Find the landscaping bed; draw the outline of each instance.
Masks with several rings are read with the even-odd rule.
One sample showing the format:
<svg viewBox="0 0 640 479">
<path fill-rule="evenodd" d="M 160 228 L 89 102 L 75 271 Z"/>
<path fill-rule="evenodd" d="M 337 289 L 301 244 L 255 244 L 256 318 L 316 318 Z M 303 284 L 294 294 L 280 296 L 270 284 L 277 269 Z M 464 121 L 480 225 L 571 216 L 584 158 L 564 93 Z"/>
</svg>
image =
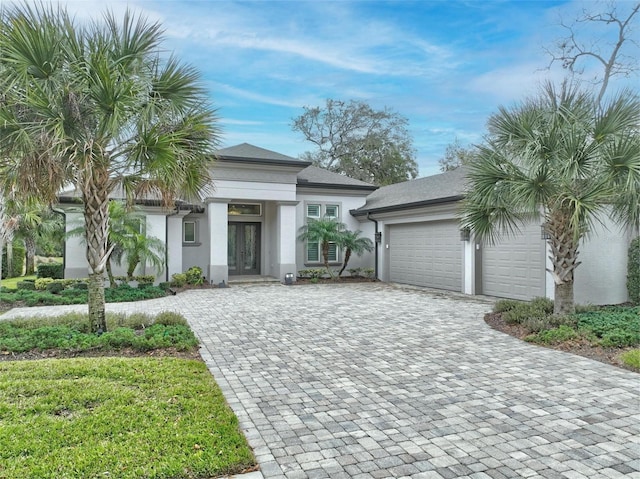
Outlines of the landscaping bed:
<svg viewBox="0 0 640 479">
<path fill-rule="evenodd" d="M 492 328 L 528 342 L 578 355 L 634 371 L 640 372 L 640 311 L 640 306 L 625 305 L 579 308 L 576 314 L 562 317 L 552 316 L 553 304 L 548 300 L 538 298 L 529 303 L 508 300 L 498 301 L 492 312 L 485 315 L 485 322 Z"/>
</svg>

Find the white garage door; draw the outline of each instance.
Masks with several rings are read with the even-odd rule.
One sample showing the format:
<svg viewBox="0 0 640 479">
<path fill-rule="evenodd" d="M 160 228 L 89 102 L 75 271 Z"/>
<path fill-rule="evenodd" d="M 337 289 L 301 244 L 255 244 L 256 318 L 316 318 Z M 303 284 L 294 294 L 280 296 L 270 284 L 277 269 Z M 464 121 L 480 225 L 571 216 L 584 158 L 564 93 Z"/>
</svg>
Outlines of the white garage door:
<svg viewBox="0 0 640 479">
<path fill-rule="evenodd" d="M 389 227 L 389 259 L 390 281 L 456 291 L 462 291 L 462 274 L 461 270 L 462 252 L 458 223 L 454 221 L 440 221 L 434 222 L 393 225 Z"/>
<path fill-rule="evenodd" d="M 493 246 L 485 245 L 482 254 L 482 294 L 506 298 L 527 300 L 539 296 L 545 296 L 545 241 L 541 239 L 540 225 L 536 223 L 523 228 L 523 234 L 514 237 L 504 238 Z"/>
</svg>

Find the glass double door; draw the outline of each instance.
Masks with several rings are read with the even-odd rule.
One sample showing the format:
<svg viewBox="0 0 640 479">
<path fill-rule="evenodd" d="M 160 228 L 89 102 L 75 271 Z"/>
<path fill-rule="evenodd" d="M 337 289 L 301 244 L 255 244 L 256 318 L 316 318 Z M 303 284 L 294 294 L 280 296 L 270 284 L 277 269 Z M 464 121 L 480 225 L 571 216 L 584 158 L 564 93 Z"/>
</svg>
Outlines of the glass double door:
<svg viewBox="0 0 640 479">
<path fill-rule="evenodd" d="M 234 222 L 228 224 L 228 261 L 229 275 L 253 275 L 260 274 L 260 223 L 248 223 Z"/>
</svg>

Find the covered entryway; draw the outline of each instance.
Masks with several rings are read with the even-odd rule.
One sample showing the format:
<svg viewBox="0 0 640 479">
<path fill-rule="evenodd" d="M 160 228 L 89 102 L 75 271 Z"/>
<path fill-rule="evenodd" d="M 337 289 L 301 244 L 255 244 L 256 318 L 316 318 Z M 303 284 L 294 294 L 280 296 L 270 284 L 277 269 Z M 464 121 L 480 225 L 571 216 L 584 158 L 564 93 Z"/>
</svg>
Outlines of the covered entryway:
<svg viewBox="0 0 640 479">
<path fill-rule="evenodd" d="M 435 221 L 429 222 L 389 225 L 389 273 L 390 281 L 455 291 L 462 291 L 462 250 L 458 223 L 454 221 Z"/>
<path fill-rule="evenodd" d="M 229 275 L 255 275 L 260 274 L 260 228 L 261 224 L 256 222 L 230 222 L 228 225 L 228 261 Z"/>
<path fill-rule="evenodd" d="M 513 299 L 528 300 L 534 297 L 545 296 L 545 241 L 541 239 L 540 224 L 532 223 L 523 228 L 522 234 L 512 237 L 506 237 L 494 245 L 485 245 L 482 251 L 482 277 L 481 293 L 487 295 Z"/>
</svg>

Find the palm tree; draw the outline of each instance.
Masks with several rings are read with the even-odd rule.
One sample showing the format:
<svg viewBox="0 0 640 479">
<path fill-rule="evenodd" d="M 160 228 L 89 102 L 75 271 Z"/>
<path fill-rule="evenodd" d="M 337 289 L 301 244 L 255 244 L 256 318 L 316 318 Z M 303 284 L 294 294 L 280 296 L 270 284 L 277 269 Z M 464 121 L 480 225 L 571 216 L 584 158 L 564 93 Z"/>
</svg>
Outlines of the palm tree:
<svg viewBox="0 0 640 479">
<path fill-rule="evenodd" d="M 127 260 L 127 275 L 128 279 L 132 279 L 134 271 L 139 264 L 151 265 L 156 271 L 161 272 L 165 265 L 165 247 L 163 242 L 157 238 L 147 236 L 141 233 L 135 233 L 125 245 L 125 256 Z"/>
<path fill-rule="evenodd" d="M 462 209 L 463 226 L 471 229 L 478 238 L 494 242 L 503 234 L 512 234 L 525 222 L 543 216 L 543 229 L 548 234 L 555 286 L 554 314 L 574 313 L 573 287 L 575 270 L 578 266 L 578 246 L 590 229 L 609 214 L 623 226 L 638 225 L 640 214 L 640 102 L 635 94 L 623 92 L 600 107 L 594 94 L 579 89 L 576 85 L 564 82 L 559 90 L 547 83 L 540 95 L 510 109 L 503 108 L 489 119 L 486 145 L 480 146 L 477 158 L 468 165 L 469 190 Z"/>
<path fill-rule="evenodd" d="M 360 230 L 354 231 L 347 230 L 343 232 L 338 241 L 338 246 L 345 249 L 343 264 L 341 269 L 338 274 L 340 277 L 346 268 L 352 253 L 355 253 L 357 256 L 361 256 L 364 252 L 370 252 L 374 249 L 373 242 L 368 238 L 360 237 L 361 232 Z"/>
<path fill-rule="evenodd" d="M 332 218 L 326 217 L 319 219 L 308 218 L 308 222 L 299 229 L 298 240 L 314 243 L 316 242 L 320 244 L 323 258 L 324 265 L 330 275 L 333 276 L 329 268 L 329 259 L 330 243 L 339 244 L 346 228 L 344 224 Z"/>
<path fill-rule="evenodd" d="M 12 190 L 23 196 L 35 196 L 53 204 L 57 193 L 71 182 L 82 198 L 89 271 L 89 315 L 92 331 L 106 330 L 103 273 L 111 251 L 108 242 L 110 193 L 117 187 L 123 188 L 129 198 L 141 195 L 162 200 L 163 204 L 170 205 L 176 197 L 196 199 L 210 182 L 211 153 L 217 144 L 218 130 L 215 124 L 215 112 L 210 106 L 196 71 L 172 58 L 162 59 L 159 55 L 162 38 L 161 26 L 127 12 L 121 22 L 111 13 L 104 14 L 104 21 L 78 25 L 63 7 L 24 4 L 5 7 L 0 18 L 0 178 L 0 192 Z"/>
<path fill-rule="evenodd" d="M 46 206 L 38 202 L 30 202 L 33 204 L 27 203 L 22 206 L 15 231 L 15 236 L 23 240 L 25 247 L 25 275 L 33 275 L 35 271 L 35 266 L 36 244 L 38 237 L 52 234 L 61 227 L 60 221 L 61 217 L 47 209 Z"/>
</svg>

